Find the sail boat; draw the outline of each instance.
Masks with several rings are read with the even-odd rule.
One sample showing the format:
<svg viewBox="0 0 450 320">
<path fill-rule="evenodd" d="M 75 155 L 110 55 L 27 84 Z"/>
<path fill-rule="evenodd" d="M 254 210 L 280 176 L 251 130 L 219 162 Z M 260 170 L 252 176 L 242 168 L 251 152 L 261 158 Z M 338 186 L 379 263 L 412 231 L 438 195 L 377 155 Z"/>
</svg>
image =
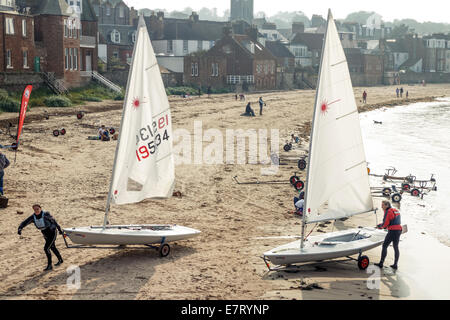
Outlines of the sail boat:
<svg viewBox="0 0 450 320">
<path fill-rule="evenodd" d="M 283 265 L 326 260 L 359 254 L 358 265 L 362 270 L 369 266 L 369 257 L 362 256 L 362 252 L 376 247 L 382 244 L 386 235 L 385 231 L 369 227 L 333 232 L 305 239 L 305 228 L 309 224 L 341 219 L 364 213 L 376 212 L 371 195 L 367 168 L 359 118 L 346 57 L 330 9 L 322 53 L 311 133 L 302 230 L 302 234 L 299 240 L 281 246 L 264 253 L 263 258 L 270 270 L 269 261 L 277 265 Z"/>
<path fill-rule="evenodd" d="M 168 198 L 172 195 L 175 182 L 174 156 L 172 150 L 172 129 L 170 109 L 168 100 L 158 65 L 143 16 L 140 15 L 137 34 L 125 97 L 118 144 L 115 155 L 103 226 L 98 226 L 64 229 L 64 233 L 69 237 L 72 242 L 82 245 L 143 245 L 160 244 L 160 252 L 163 257 L 171 251 L 168 242 L 182 240 L 199 235 L 200 231 L 191 228 L 175 225 L 131 225 L 115 226 L 109 225 L 108 218 L 111 204 L 121 205 L 141 202 L 146 199 L 155 198 Z"/>
</svg>

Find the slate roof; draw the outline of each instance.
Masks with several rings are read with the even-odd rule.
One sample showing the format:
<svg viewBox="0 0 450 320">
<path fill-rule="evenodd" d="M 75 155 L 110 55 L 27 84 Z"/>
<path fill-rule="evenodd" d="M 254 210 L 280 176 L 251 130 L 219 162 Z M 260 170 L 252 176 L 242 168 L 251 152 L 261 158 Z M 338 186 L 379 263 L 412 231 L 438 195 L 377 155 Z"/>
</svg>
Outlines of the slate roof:
<svg viewBox="0 0 450 320">
<path fill-rule="evenodd" d="M 215 41 L 221 38 L 226 23 L 222 22 L 200 20 L 196 22 L 186 19 L 164 18 L 162 22 L 163 24 L 163 34 L 159 35 L 155 30 L 150 29 L 150 17 L 145 17 L 146 22 L 149 33 L 152 40 L 192 40 Z"/>
<path fill-rule="evenodd" d="M 84 21 L 96 21 L 98 20 L 92 6 L 90 2 L 90 0 L 81 0 L 83 1 L 82 5 L 83 9 L 81 16 L 81 20 Z"/>
<path fill-rule="evenodd" d="M 309 50 L 321 50 L 323 44 L 324 34 L 308 33 L 298 33 L 293 36 L 293 37 L 291 41 L 292 44 L 303 44 L 307 46 Z"/>
<path fill-rule="evenodd" d="M 36 7 L 35 11 L 32 11 L 33 14 L 46 15 L 66 16 L 70 16 L 72 11 L 68 4 L 63 0 L 39 0 L 40 4 L 40 5 Z"/>
<path fill-rule="evenodd" d="M 114 25 L 105 25 L 101 24 L 103 25 L 98 25 L 98 30 L 100 34 L 100 43 L 104 44 L 119 45 L 124 45 L 133 46 L 134 44 L 132 41 L 132 35 L 136 30 L 136 26 Z M 120 39 L 120 43 L 115 43 L 111 41 L 111 34 L 113 30 L 117 30 L 121 34 Z"/>
<path fill-rule="evenodd" d="M 409 59 L 400 66 L 399 69 L 402 69 L 409 68 L 415 65 L 421 60 L 423 59 L 421 58 L 411 58 Z"/>
<path fill-rule="evenodd" d="M 408 52 L 408 51 L 402 44 L 398 42 L 394 42 L 386 41 L 386 45 L 389 49 L 390 51 L 395 52 Z"/>
<path fill-rule="evenodd" d="M 265 43 L 266 47 L 275 57 L 286 58 L 295 58 L 295 56 L 291 53 L 287 47 L 280 42 L 278 41 L 266 41 Z"/>
</svg>

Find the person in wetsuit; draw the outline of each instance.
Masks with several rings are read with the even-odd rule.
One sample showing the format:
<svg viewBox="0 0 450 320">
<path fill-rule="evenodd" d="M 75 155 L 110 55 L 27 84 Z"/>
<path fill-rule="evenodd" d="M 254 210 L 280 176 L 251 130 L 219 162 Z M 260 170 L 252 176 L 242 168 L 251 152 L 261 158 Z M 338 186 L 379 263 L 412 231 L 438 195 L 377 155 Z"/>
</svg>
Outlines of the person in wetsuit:
<svg viewBox="0 0 450 320">
<path fill-rule="evenodd" d="M 55 241 L 57 236 L 57 229 L 62 236 L 63 232 L 61 228 L 54 218 L 51 216 L 49 212 L 43 211 L 39 204 L 33 205 L 34 214 L 29 217 L 23 221 L 20 225 L 18 229 L 18 234 L 21 235 L 22 229 L 28 225 L 33 222 L 37 228 L 41 231 L 44 237 L 45 241 L 44 250 L 47 257 L 48 263 L 47 267 L 43 271 L 48 271 L 52 270 L 52 258 L 50 250 L 53 252 L 58 259 L 58 262 L 54 265 L 59 266 L 64 262 L 58 250 L 55 245 Z"/>
<path fill-rule="evenodd" d="M 384 211 L 384 216 L 383 223 L 376 226 L 380 229 L 388 229 L 388 233 L 385 238 L 382 249 L 382 253 L 381 258 L 379 263 L 375 263 L 375 265 L 381 268 L 383 267 L 384 261 L 387 255 L 387 249 L 392 241 L 394 249 L 395 255 L 395 259 L 394 264 L 390 266 L 395 270 L 399 269 L 398 268 L 398 262 L 400 254 L 399 249 L 399 243 L 402 232 L 401 220 L 400 213 L 397 209 L 391 207 L 390 201 L 382 201 L 382 207 Z"/>
</svg>

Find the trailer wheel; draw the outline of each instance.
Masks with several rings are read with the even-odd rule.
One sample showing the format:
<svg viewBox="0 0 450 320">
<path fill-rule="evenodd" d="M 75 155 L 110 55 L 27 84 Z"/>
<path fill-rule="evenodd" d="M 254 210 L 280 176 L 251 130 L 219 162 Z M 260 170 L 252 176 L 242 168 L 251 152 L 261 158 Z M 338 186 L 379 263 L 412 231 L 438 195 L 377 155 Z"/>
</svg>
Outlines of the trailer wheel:
<svg viewBox="0 0 450 320">
<path fill-rule="evenodd" d="M 392 192 L 391 188 L 384 188 L 382 191 L 383 196 L 385 196 L 389 197 Z"/>
<path fill-rule="evenodd" d="M 286 144 L 284 147 L 284 151 L 289 152 L 292 148 L 293 147 L 289 144 Z"/>
<path fill-rule="evenodd" d="M 111 135 L 114 135 L 116 131 L 115 128 L 110 128 L 109 131 Z"/>
<path fill-rule="evenodd" d="M 420 195 L 420 191 L 418 189 L 414 189 L 411 191 L 411 195 L 417 197 Z"/>
<path fill-rule="evenodd" d="M 398 193 L 397 193 L 392 196 L 392 200 L 394 203 L 398 203 L 401 202 L 402 198 L 402 196 Z"/>
<path fill-rule="evenodd" d="M 12 150 L 17 150 L 18 148 L 17 142 L 16 144 L 15 142 L 13 143 L 12 143 L 11 147 L 12 145 Z"/>
<path fill-rule="evenodd" d="M 83 118 L 83 113 L 81 112 L 80 111 L 77 115 L 77 119 L 80 120 Z"/>
<path fill-rule="evenodd" d="M 411 187 L 411 185 L 407 183 L 403 183 L 402 185 L 402 189 L 405 191 L 410 191 Z"/>
<path fill-rule="evenodd" d="M 298 161 L 298 168 L 301 170 L 305 170 L 307 165 L 305 160 L 303 159 L 302 159 Z"/>
<path fill-rule="evenodd" d="M 168 244 L 165 244 L 161 245 L 159 249 L 159 253 L 161 257 L 167 257 L 169 255 L 170 251 L 170 246 Z"/>
<path fill-rule="evenodd" d="M 54 130 L 53 133 L 54 136 L 57 137 L 61 134 L 60 133 L 59 130 Z"/>
<path fill-rule="evenodd" d="M 67 134 L 66 133 L 66 131 L 64 128 L 60 130 L 60 134 L 63 135 Z"/>
<path fill-rule="evenodd" d="M 291 185 L 292 185 L 294 186 L 296 182 L 300 180 L 299 177 L 294 175 L 294 176 L 291 177 L 289 181 L 290 181 Z"/>
<path fill-rule="evenodd" d="M 358 258 L 358 268 L 361 270 L 366 270 L 368 268 L 370 261 L 368 257 L 366 256 L 362 256 Z"/>
<path fill-rule="evenodd" d="M 295 182 L 294 186 L 297 191 L 300 191 L 304 189 L 304 183 L 300 180 L 299 180 Z"/>
</svg>

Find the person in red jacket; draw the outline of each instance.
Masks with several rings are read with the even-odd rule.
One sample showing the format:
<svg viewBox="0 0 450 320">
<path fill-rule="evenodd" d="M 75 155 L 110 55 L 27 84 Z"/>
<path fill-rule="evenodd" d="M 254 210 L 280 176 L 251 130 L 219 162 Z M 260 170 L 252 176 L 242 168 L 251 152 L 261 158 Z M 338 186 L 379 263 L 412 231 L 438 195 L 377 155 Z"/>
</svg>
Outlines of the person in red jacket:
<svg viewBox="0 0 450 320">
<path fill-rule="evenodd" d="M 392 241 L 394 247 L 395 257 L 394 264 L 390 267 L 398 270 L 398 262 L 400 254 L 399 249 L 399 245 L 400 237 L 402 233 L 401 219 L 400 212 L 396 209 L 391 207 L 391 203 L 388 201 L 382 201 L 382 207 L 384 211 L 384 216 L 383 223 L 377 226 L 380 229 L 388 229 L 388 233 L 385 238 L 382 248 L 382 252 L 380 262 L 374 264 L 382 269 L 384 262 L 387 255 L 387 249 Z"/>
</svg>

